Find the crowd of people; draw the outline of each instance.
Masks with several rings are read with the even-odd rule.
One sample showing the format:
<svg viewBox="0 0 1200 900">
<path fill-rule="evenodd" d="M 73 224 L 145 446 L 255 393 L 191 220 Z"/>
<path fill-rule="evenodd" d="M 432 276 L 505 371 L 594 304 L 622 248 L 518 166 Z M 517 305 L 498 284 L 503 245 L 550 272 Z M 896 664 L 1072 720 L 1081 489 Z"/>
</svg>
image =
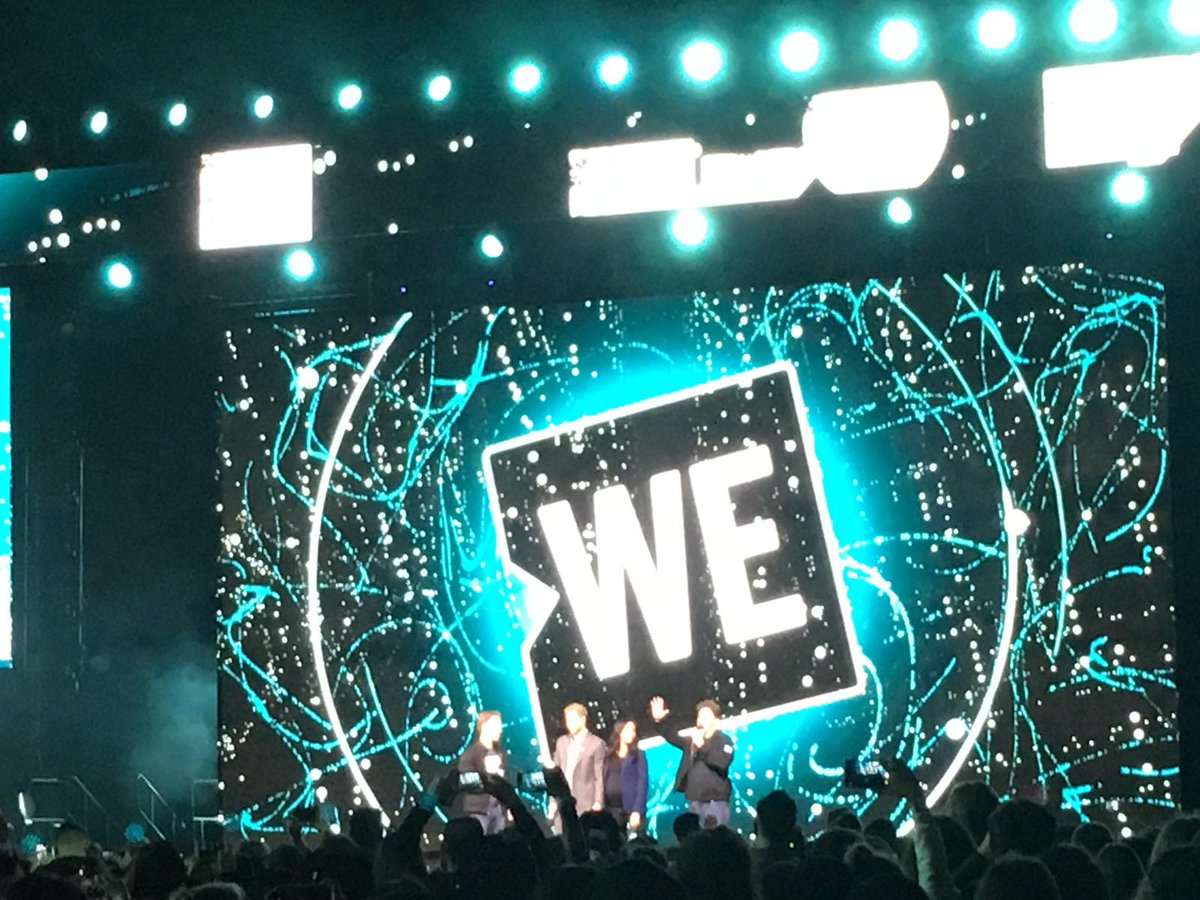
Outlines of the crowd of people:
<svg viewBox="0 0 1200 900">
<path fill-rule="evenodd" d="M 522 900 L 1041 900 L 1197 900 L 1200 896 L 1200 817 L 1183 816 L 1120 840 L 1104 825 L 1028 799 L 1002 800 L 982 781 L 957 784 L 936 814 L 930 810 L 917 777 L 901 761 L 888 762 L 886 791 L 903 803 L 911 829 L 901 836 L 889 816 L 864 821 L 850 808 L 829 808 L 811 836 L 802 833 L 795 799 L 779 789 L 761 798 L 754 809 L 754 832 L 749 841 L 728 827 L 732 742 L 716 728 L 720 709 L 709 700 L 697 705 L 694 727 L 681 730 L 661 697 L 650 704 L 654 726 L 682 751 L 675 783 L 689 804 L 656 839 L 646 832 L 646 770 L 633 721 L 618 722 L 608 744 L 588 731 L 586 709 L 574 703 L 563 712 L 566 732 L 554 746 L 554 765 L 541 772 L 534 789 L 546 792 L 552 825 L 548 834 L 510 779 L 499 713 L 481 713 L 475 739 L 450 772 L 387 830 L 377 810 L 352 812 L 345 833 L 296 816 L 286 838 L 271 844 L 258 839 L 186 859 L 169 843 L 147 843 L 117 855 L 104 852 L 73 824 L 59 827 L 48 859 L 32 860 L 13 850 L 4 826 L 0 835 L 0 900 Z"/>
<path fill-rule="evenodd" d="M 927 809 L 916 778 L 902 764 L 892 764 L 890 787 L 908 802 L 916 827 L 900 838 L 888 817 L 863 823 L 850 808 L 829 809 L 811 839 L 799 830 L 795 799 L 779 790 L 758 801 L 752 840 L 686 810 L 673 819 L 670 838 L 657 841 L 642 833 L 632 837 L 607 810 L 579 812 L 562 770 L 547 771 L 547 789 L 557 805 L 561 834 L 547 834 L 510 783 L 496 774 L 483 778 L 485 795 L 501 807 L 506 826 L 490 836 L 475 814 L 449 818 L 435 852 L 426 851 L 423 836 L 438 810 L 454 810 L 461 792 L 457 770 L 442 780 L 436 795 L 413 807 L 385 833 L 377 811 L 355 811 L 344 834 L 311 832 L 294 823 L 289 838 L 271 845 L 257 840 L 187 859 L 167 843 L 148 843 L 118 855 L 101 852 L 81 830 L 67 823 L 57 830 L 50 859 L 35 867 L 7 844 L 0 852 L 0 897 L 4 900 L 81 900 L 88 897 L 141 900 L 634 900 L 972 900 L 1191 900 L 1200 896 L 1200 817 L 1178 817 L 1159 827 L 1118 841 L 1103 824 L 1070 819 L 1028 799 L 1001 801 L 980 782 L 959 784 L 936 815 Z"/>
<path fill-rule="evenodd" d="M 6 833 L 0 836 L 0 899 L 5 900 L 79 900 L 86 897 L 144 900 L 523 900 L 637 900 L 917 900 L 1182 900 L 1200 897 L 1200 817 L 1183 816 L 1119 841 L 1104 824 L 1081 821 L 1026 799 L 1000 801 L 988 786 L 976 781 L 956 786 L 937 815 L 927 809 L 916 777 L 901 763 L 892 763 L 889 788 L 906 801 L 915 825 L 901 838 L 888 817 L 863 823 L 850 808 L 829 809 L 811 839 L 799 829 L 795 799 L 779 790 L 762 797 L 755 808 L 755 830 L 750 841 L 711 818 L 686 810 L 673 819 L 670 838 L 656 841 L 605 809 L 580 811 L 562 768 L 546 770 L 545 786 L 557 809 L 558 834 L 547 834 L 511 784 L 499 774 L 485 773 L 478 796 L 498 805 L 503 827 L 487 835 L 482 812 L 461 814 L 464 793 L 457 768 L 442 780 L 436 793 L 414 806 L 386 833 L 376 810 L 356 810 L 344 835 L 305 828 L 294 821 L 287 840 L 271 845 L 257 840 L 187 859 L 167 843 L 148 843 L 116 855 L 104 852 L 71 823 L 59 827 L 48 860 L 37 866 L 13 849 Z M 450 812 L 435 853 L 428 851 L 423 836 L 439 810 Z"/>
</svg>

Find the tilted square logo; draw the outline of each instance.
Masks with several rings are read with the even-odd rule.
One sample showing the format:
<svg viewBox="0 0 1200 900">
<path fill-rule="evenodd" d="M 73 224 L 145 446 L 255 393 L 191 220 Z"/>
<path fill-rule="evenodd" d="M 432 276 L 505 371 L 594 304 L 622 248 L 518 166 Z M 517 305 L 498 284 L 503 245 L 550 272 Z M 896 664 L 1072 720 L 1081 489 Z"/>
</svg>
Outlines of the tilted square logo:
<svg viewBox="0 0 1200 900">
<path fill-rule="evenodd" d="M 593 711 L 593 729 L 603 734 L 618 717 L 642 718 L 649 695 L 663 694 L 680 710 L 706 697 L 718 700 L 733 725 L 861 693 L 863 671 L 821 479 L 795 369 L 782 362 L 490 446 L 484 453 L 484 471 L 504 565 L 524 590 L 530 626 L 523 647 L 525 675 L 543 753 L 567 703 L 583 702 Z"/>
</svg>

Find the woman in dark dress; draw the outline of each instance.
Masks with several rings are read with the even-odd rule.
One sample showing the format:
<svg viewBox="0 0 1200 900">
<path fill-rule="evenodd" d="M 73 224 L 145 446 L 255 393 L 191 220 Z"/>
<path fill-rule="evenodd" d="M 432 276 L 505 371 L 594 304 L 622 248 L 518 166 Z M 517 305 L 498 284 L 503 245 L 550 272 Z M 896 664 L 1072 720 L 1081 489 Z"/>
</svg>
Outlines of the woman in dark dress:
<svg viewBox="0 0 1200 900">
<path fill-rule="evenodd" d="M 646 809 L 648 782 L 646 758 L 637 744 L 637 724 L 631 720 L 620 720 L 616 724 L 609 742 L 609 749 L 604 768 L 604 790 L 606 807 L 622 826 L 633 832 L 639 831 L 642 827 Z"/>
</svg>

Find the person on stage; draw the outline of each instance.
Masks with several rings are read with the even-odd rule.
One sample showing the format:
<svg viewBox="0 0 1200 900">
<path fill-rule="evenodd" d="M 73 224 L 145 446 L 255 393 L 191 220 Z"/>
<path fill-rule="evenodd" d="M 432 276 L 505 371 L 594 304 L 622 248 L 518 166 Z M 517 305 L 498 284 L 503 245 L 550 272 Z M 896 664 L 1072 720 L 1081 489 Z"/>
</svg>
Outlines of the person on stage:
<svg viewBox="0 0 1200 900">
<path fill-rule="evenodd" d="M 731 789 L 729 770 L 733 757 L 733 744 L 731 739 L 717 728 L 720 711 L 719 704 L 713 700 L 703 700 L 696 705 L 695 723 L 688 736 L 680 734 L 688 726 L 685 719 L 673 717 L 662 696 L 654 696 L 650 702 L 650 712 L 656 731 L 669 743 L 679 748 L 683 753 L 676 775 L 675 789 L 684 793 L 691 811 L 699 816 L 702 826 L 709 828 L 729 822 Z"/>
<path fill-rule="evenodd" d="M 505 827 L 506 819 L 504 809 L 494 796 L 483 791 L 483 777 L 489 775 L 505 778 L 509 767 L 508 755 L 500 743 L 503 729 L 503 722 L 500 713 L 494 710 L 485 710 L 479 714 L 476 729 L 476 739 L 459 758 L 455 767 L 459 773 L 477 773 L 480 777 L 480 787 L 463 790 L 459 794 L 462 814 L 473 817 L 480 821 L 485 834 L 496 834 Z"/>
<path fill-rule="evenodd" d="M 558 738 L 553 755 L 553 764 L 561 770 L 576 802 L 576 809 L 581 814 L 588 811 L 601 811 L 604 807 L 604 765 L 607 747 L 603 740 L 588 730 L 588 711 L 581 703 L 573 703 L 564 708 L 564 723 L 567 733 Z"/>
<path fill-rule="evenodd" d="M 616 722 L 609 744 L 604 769 L 604 798 L 605 806 L 621 825 L 631 832 L 639 832 L 645 816 L 648 786 L 648 774 L 645 756 L 637 744 L 638 735 L 636 722 L 627 719 Z"/>
</svg>

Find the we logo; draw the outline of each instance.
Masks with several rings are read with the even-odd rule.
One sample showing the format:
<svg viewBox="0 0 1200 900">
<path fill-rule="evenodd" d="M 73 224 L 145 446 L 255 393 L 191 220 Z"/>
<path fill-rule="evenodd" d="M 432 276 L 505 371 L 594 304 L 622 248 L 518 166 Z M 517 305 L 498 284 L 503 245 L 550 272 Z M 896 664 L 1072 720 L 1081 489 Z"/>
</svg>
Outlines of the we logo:
<svg viewBox="0 0 1200 900">
<path fill-rule="evenodd" d="M 494 445 L 484 452 L 484 470 L 505 566 L 524 585 L 531 622 L 523 647 L 525 671 L 543 752 L 566 703 L 578 700 L 588 705 L 602 734 L 617 716 L 640 716 L 651 694 L 670 696 L 681 709 L 703 698 L 716 698 L 735 720 L 746 721 L 861 692 L 862 670 L 822 486 L 794 367 L 782 362 Z"/>
</svg>

